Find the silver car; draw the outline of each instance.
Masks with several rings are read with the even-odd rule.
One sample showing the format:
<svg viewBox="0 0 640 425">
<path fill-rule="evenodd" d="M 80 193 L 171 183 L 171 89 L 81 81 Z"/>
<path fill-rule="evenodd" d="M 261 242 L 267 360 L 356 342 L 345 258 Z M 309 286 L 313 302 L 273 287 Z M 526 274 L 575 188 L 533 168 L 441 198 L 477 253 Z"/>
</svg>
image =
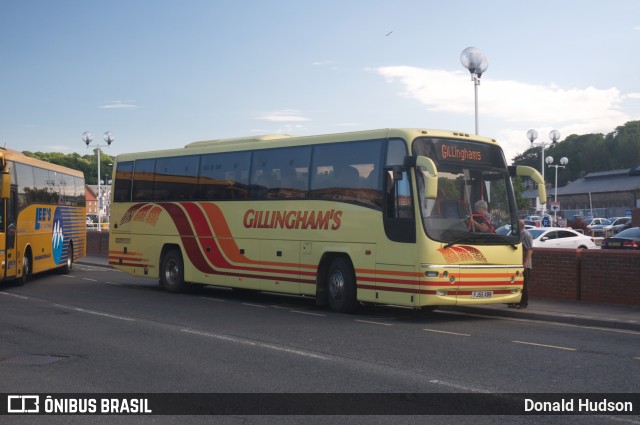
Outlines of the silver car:
<svg viewBox="0 0 640 425">
<path fill-rule="evenodd" d="M 611 225 L 605 226 L 605 230 L 610 231 L 610 234 L 616 234 L 622 230 L 631 227 L 631 221 L 632 221 L 631 217 L 615 217 L 608 219 L 611 221 Z"/>
</svg>

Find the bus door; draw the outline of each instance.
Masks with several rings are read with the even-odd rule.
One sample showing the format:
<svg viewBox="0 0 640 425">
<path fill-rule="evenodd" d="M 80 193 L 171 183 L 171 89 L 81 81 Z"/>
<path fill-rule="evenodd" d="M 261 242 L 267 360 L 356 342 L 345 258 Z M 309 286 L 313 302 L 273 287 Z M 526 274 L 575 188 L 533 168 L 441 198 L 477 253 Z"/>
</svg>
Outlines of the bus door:
<svg viewBox="0 0 640 425">
<path fill-rule="evenodd" d="M 17 190 L 14 185 L 11 189 L 9 199 L 4 199 L 0 200 L 0 254 L 3 272 L 1 275 L 3 279 L 11 279 L 15 278 L 17 274 L 16 229 L 16 200 Z"/>
<path fill-rule="evenodd" d="M 17 196 L 17 190 L 16 186 L 12 186 L 9 199 L 5 201 L 6 209 L 6 237 L 4 238 L 5 242 L 5 278 L 15 278 L 17 275 L 17 244 L 17 231 L 16 218 Z"/>
</svg>

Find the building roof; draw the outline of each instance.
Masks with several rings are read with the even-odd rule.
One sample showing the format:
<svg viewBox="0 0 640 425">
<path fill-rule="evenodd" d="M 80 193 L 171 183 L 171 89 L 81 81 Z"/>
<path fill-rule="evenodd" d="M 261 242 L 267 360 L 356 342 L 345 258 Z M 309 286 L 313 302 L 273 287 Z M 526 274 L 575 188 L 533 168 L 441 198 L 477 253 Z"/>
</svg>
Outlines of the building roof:
<svg viewBox="0 0 640 425">
<path fill-rule="evenodd" d="M 626 169 L 588 173 L 586 176 L 557 189 L 557 195 L 569 195 L 591 193 L 623 192 L 640 190 L 640 163 L 631 169 Z M 537 195 L 537 190 L 528 190 L 523 192 L 522 196 L 525 198 L 535 198 Z M 555 192 L 554 187 L 547 190 L 548 196 L 552 196 Z"/>
</svg>

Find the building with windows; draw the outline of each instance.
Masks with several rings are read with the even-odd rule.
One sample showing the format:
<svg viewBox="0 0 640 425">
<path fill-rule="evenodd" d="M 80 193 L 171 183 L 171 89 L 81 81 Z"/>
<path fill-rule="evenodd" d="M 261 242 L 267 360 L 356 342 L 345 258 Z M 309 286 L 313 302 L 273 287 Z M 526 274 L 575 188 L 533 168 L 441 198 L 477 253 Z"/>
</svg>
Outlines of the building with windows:
<svg viewBox="0 0 640 425">
<path fill-rule="evenodd" d="M 101 196 L 98 196 L 98 185 L 85 185 L 86 201 L 86 211 L 87 215 L 96 215 L 100 214 L 100 217 L 104 219 L 109 217 L 109 201 L 111 193 L 111 185 L 100 185 Z M 101 197 L 102 202 L 99 201 Z"/>
<path fill-rule="evenodd" d="M 575 216 L 611 217 L 628 215 L 629 211 L 640 207 L 640 163 L 629 169 L 624 169 L 589 173 L 582 178 L 569 183 L 565 186 L 557 188 L 557 199 L 560 204 L 560 213 L 566 218 L 570 219 Z M 530 200 L 530 209 L 535 209 L 537 192 L 534 188 L 530 188 L 521 195 Z M 547 188 L 548 203 L 554 200 L 555 190 L 550 184 Z"/>
<path fill-rule="evenodd" d="M 97 186 L 91 185 L 85 185 L 86 209 L 86 215 L 98 215 L 98 205 L 96 192 L 97 190 Z"/>
</svg>

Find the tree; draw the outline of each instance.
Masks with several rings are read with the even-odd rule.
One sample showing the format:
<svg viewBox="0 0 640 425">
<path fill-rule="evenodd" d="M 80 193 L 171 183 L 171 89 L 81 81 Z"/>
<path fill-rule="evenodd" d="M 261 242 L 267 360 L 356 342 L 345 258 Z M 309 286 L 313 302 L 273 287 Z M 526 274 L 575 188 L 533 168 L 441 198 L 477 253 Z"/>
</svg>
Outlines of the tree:
<svg viewBox="0 0 640 425">
<path fill-rule="evenodd" d="M 27 156 L 32 157 L 54 164 L 81 171 L 84 173 L 86 184 L 96 185 L 98 180 L 97 171 L 97 151 L 92 155 L 87 155 L 81 156 L 77 153 L 66 154 L 55 152 L 37 152 L 23 151 L 22 153 Z M 101 151 L 101 164 L 100 164 L 102 180 L 107 183 L 111 178 L 114 158 L 107 154 Z"/>
<path fill-rule="evenodd" d="M 551 155 L 554 159 L 554 164 L 558 164 L 563 155 L 569 159 L 568 165 L 558 173 L 558 186 L 564 186 L 569 182 L 582 177 L 591 172 L 630 168 L 640 161 L 640 121 L 630 121 L 623 126 L 619 126 L 612 132 L 606 135 L 597 133 L 581 135 L 572 134 L 562 141 L 545 150 L 545 157 Z M 527 165 L 539 170 L 541 163 L 541 149 L 536 147 L 527 149 L 524 153 L 517 155 L 513 160 L 514 165 Z M 545 173 L 545 181 L 552 183 L 555 178 L 555 173 Z"/>
</svg>

